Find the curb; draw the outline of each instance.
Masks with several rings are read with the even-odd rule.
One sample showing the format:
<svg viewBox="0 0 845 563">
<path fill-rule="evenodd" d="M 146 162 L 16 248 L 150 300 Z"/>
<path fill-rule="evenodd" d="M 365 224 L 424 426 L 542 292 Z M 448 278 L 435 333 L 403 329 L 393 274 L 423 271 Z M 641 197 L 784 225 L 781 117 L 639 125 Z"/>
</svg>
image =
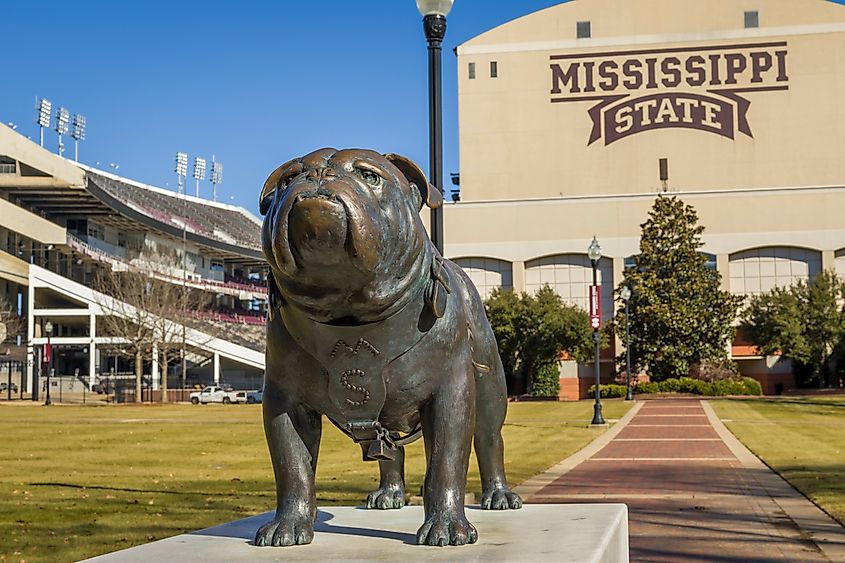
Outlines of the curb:
<svg viewBox="0 0 845 563">
<path fill-rule="evenodd" d="M 744 468 L 753 470 L 751 474 L 758 484 L 809 539 L 816 544 L 826 557 L 832 561 L 845 561 L 845 528 L 814 504 L 756 456 L 736 438 L 718 417 L 708 401 L 701 400 L 701 404 L 713 428 Z"/>
</svg>

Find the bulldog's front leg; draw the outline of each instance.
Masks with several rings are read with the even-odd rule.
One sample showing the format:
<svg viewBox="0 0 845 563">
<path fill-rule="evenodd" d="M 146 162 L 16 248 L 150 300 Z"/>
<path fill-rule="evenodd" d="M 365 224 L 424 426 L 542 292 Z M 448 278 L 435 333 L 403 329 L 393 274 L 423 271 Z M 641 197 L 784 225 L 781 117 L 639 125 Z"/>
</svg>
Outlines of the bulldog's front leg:
<svg viewBox="0 0 845 563">
<path fill-rule="evenodd" d="M 263 402 L 265 434 L 268 444 L 276 482 L 277 509 L 273 520 L 259 528 L 255 537 L 255 546 L 284 546 L 310 543 L 313 538 L 313 527 L 316 515 L 315 473 L 321 434 L 321 420 L 318 414 L 282 395 L 277 387 L 266 381 Z"/>
<path fill-rule="evenodd" d="M 425 522 L 417 533 L 417 543 L 428 545 L 460 545 L 477 542 L 477 531 L 465 516 L 464 503 L 466 479 L 475 416 L 474 381 L 470 372 L 447 376 L 438 393 L 424 409 L 421 416 L 428 461 L 424 485 Z"/>
</svg>

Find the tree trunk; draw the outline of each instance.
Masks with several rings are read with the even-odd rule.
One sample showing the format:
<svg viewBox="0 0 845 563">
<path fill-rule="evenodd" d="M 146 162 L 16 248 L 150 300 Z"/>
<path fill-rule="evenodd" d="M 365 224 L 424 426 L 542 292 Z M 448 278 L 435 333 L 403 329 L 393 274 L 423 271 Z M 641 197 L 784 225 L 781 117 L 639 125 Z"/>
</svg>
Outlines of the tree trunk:
<svg viewBox="0 0 845 563">
<path fill-rule="evenodd" d="M 169 402 L 168 393 L 168 355 L 166 352 L 162 352 L 161 363 L 161 386 L 160 384 L 162 395 L 161 402 L 165 403 Z"/>
<path fill-rule="evenodd" d="M 142 354 L 140 349 L 137 349 L 135 355 L 135 374 L 136 378 L 135 385 L 135 403 L 142 403 L 142 379 L 143 371 Z"/>
</svg>

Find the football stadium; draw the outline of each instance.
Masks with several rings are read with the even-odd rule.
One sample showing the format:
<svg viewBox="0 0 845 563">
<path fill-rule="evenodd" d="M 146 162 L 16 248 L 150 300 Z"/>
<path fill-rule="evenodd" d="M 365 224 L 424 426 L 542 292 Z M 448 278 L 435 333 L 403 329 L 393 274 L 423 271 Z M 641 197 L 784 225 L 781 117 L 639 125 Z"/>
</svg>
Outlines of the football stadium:
<svg viewBox="0 0 845 563">
<path fill-rule="evenodd" d="M 260 248 L 260 220 L 245 209 L 153 187 L 57 156 L 6 126 L 0 125 L 0 293 L 26 321 L 15 348 L 7 350 L 7 367 L 20 394 L 37 399 L 44 390 L 47 365 L 52 368 L 54 398 L 57 389 L 69 394 L 96 389 L 114 392 L 118 401 L 135 399 L 135 358 L 121 353 L 127 340 L 114 329 L 113 316 L 127 317 L 143 324 L 135 309 L 140 307 L 131 294 L 107 295 L 100 280 L 130 272 L 177 287 L 172 305 L 186 321 L 186 330 L 172 330 L 169 338 L 162 334 L 162 346 L 175 349 L 167 369 L 171 399 L 182 399 L 183 388 L 213 383 L 243 389 L 261 388 L 264 363 L 264 318 L 267 303 L 266 270 Z M 156 344 L 142 351 L 144 400 L 160 400 L 161 381 L 160 354 Z M 121 296 L 127 301 L 114 302 Z"/>
</svg>

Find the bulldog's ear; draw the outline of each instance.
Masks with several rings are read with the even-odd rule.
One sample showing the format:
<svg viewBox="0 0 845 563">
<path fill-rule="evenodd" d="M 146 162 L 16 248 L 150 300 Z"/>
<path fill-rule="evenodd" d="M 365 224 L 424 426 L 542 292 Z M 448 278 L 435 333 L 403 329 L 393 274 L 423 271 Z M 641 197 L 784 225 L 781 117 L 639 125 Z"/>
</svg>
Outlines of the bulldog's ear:
<svg viewBox="0 0 845 563">
<path fill-rule="evenodd" d="M 303 166 L 299 159 L 293 159 L 281 165 L 272 172 L 265 182 L 259 200 L 259 210 L 262 215 L 266 214 L 272 202 L 274 193 L 277 188 L 285 185 L 290 178 L 302 172 Z"/>
<path fill-rule="evenodd" d="M 441 192 L 434 186 L 430 184 L 422 170 L 411 160 L 403 156 L 392 153 L 388 153 L 383 156 L 400 170 L 410 184 L 418 189 L 420 193 L 422 202 L 432 208 L 438 207 L 442 204 L 443 200 Z"/>
</svg>

